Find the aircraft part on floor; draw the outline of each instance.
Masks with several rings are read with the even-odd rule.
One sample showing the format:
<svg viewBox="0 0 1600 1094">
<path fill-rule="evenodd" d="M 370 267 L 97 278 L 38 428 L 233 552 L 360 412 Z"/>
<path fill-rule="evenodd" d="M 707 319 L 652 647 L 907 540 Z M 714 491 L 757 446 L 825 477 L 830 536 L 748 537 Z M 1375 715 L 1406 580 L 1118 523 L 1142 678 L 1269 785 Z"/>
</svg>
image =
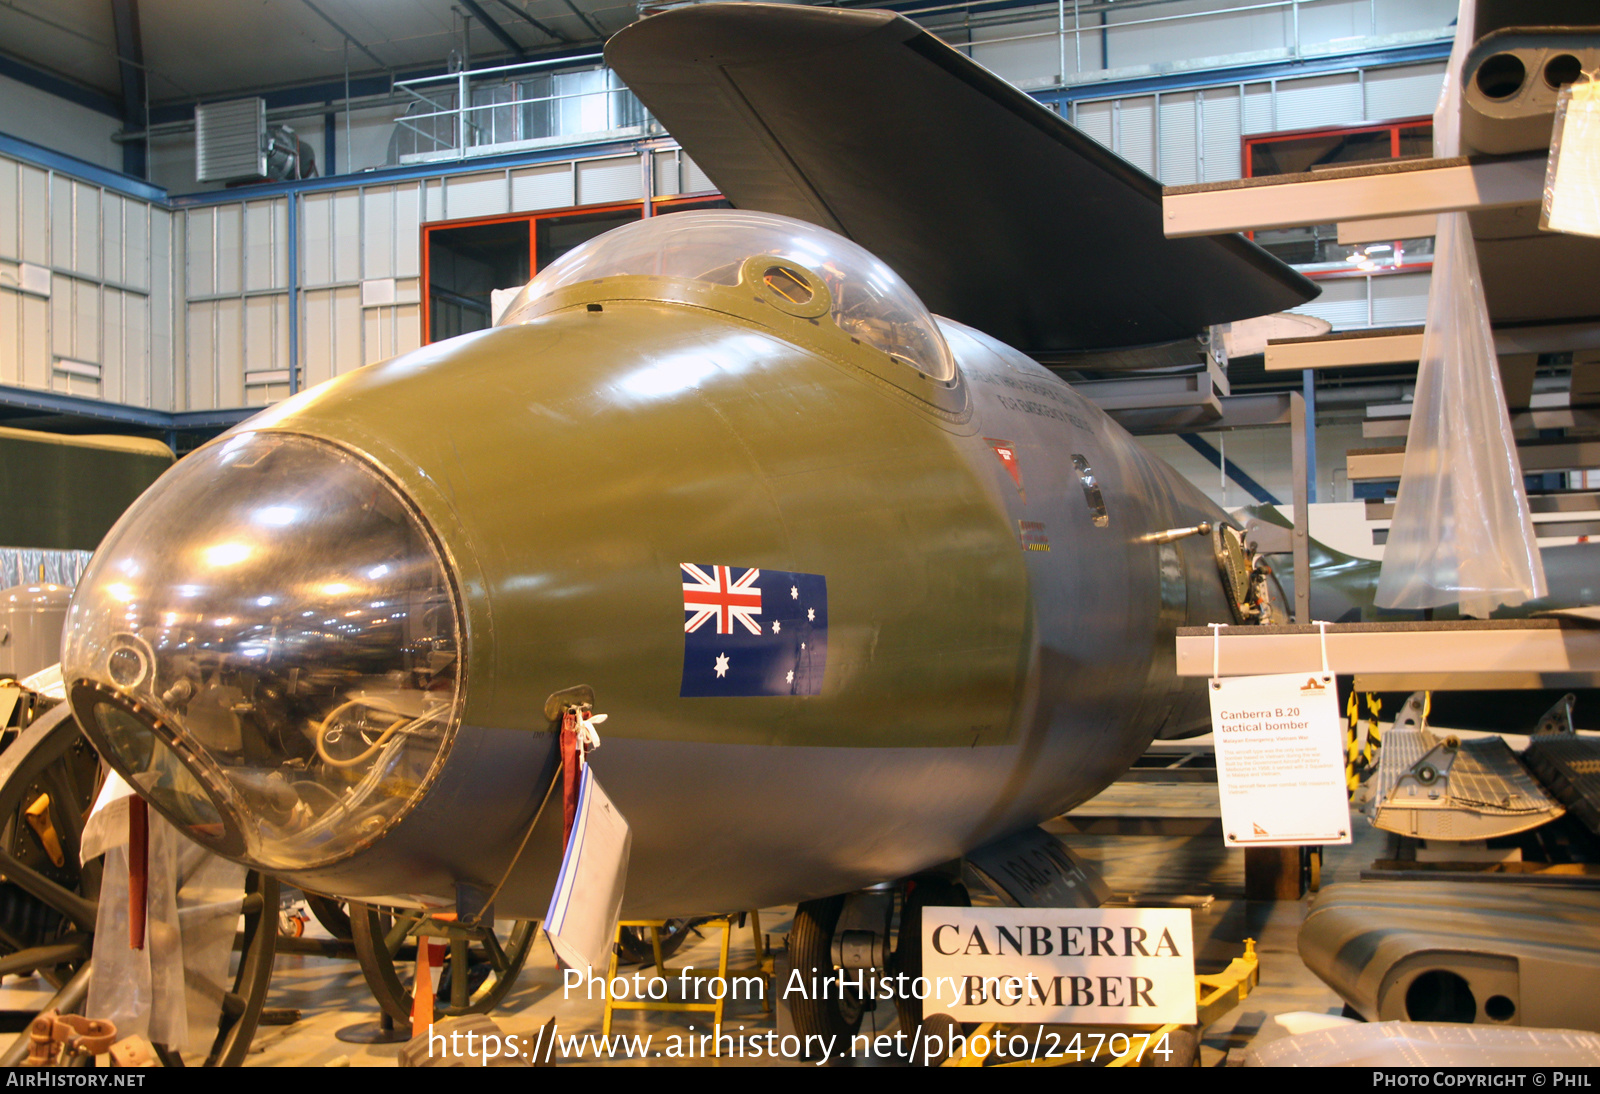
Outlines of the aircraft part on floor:
<svg viewBox="0 0 1600 1094">
<path fill-rule="evenodd" d="M 1600 1031 L 1600 995 L 1592 989 L 1600 975 L 1600 889 L 1476 881 L 1386 880 L 1339 884 L 1325 888 L 1316 899 L 1299 934 L 1298 952 L 1307 966 L 1364 1017 L 1373 1021 L 1403 1020 L 1528 1026 Z"/>
</svg>

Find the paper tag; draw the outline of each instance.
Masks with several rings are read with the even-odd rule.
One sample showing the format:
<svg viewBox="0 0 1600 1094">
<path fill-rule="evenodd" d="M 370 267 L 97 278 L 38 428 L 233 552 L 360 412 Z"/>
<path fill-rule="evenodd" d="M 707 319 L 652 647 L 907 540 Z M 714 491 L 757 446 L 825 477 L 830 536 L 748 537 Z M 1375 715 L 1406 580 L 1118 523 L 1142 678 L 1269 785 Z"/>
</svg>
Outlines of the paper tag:
<svg viewBox="0 0 1600 1094">
<path fill-rule="evenodd" d="M 924 984 L 909 987 L 925 995 L 924 1012 L 941 1011 L 963 1022 L 1110 1024 L 1194 1024 L 1196 1017 L 1191 913 L 1182 909 L 1107 909 L 926 907 L 922 910 Z"/>
<path fill-rule="evenodd" d="M 544 925 L 555 953 L 568 967 L 605 974 L 617 929 L 631 844 L 631 829 L 601 788 L 591 764 L 582 766 L 580 794 L 574 822 Z"/>
<path fill-rule="evenodd" d="M 1600 84 L 1585 79 L 1562 90 L 1558 100 L 1553 136 L 1547 169 L 1544 198 L 1540 226 L 1549 230 L 1600 237 Z"/>
<path fill-rule="evenodd" d="M 1212 680 L 1209 689 L 1223 824 L 1226 846 L 1276 846 L 1306 844 L 1350 843 L 1351 831 L 1344 765 L 1343 736 L 1334 677 L 1325 673 L 1232 677 Z"/>
</svg>

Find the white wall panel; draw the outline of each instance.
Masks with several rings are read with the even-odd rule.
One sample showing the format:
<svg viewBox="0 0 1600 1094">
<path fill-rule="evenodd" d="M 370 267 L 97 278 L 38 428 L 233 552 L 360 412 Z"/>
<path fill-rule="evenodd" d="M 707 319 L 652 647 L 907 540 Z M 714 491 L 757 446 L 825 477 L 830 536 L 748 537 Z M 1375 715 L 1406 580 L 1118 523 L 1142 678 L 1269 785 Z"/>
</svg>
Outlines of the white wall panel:
<svg viewBox="0 0 1600 1094">
<path fill-rule="evenodd" d="M 360 295 L 359 287 L 334 289 L 334 308 L 333 312 L 335 355 L 334 361 L 336 373 L 340 374 L 351 371 L 365 364 L 362 342 Z"/>
<path fill-rule="evenodd" d="M 242 203 L 226 203 L 214 207 L 214 222 L 216 257 L 215 263 L 216 279 L 213 290 L 217 293 L 238 293 L 243 286 L 244 234 L 244 211 Z"/>
<path fill-rule="evenodd" d="M 87 277 L 98 279 L 101 275 L 101 193 L 100 188 L 81 183 L 74 183 L 72 188 L 73 194 L 73 270 Z"/>
<path fill-rule="evenodd" d="M 416 277 L 420 273 L 421 223 L 421 188 L 417 183 L 400 185 L 395 188 L 395 228 L 396 234 L 395 275 Z"/>
<path fill-rule="evenodd" d="M 367 187 L 362 195 L 363 241 L 363 268 L 361 276 L 365 279 L 387 278 L 395 276 L 396 229 L 395 224 L 395 195 L 392 187 Z"/>
<path fill-rule="evenodd" d="M 46 389 L 50 386 L 51 365 L 50 346 L 50 302 L 37 297 L 24 295 L 19 298 L 21 314 L 20 364 L 21 370 L 20 383 L 24 386 Z"/>
<path fill-rule="evenodd" d="M 105 281 L 126 284 L 126 271 L 125 220 L 139 210 L 138 204 L 124 199 L 118 195 L 107 191 L 102 193 L 101 209 L 102 213 L 103 275 Z"/>
<path fill-rule="evenodd" d="M 188 304 L 185 328 L 187 352 L 186 389 L 183 409 L 203 409 L 216 407 L 217 318 L 216 313 L 217 301 Z"/>
<path fill-rule="evenodd" d="M 0 384 L 16 385 L 21 382 L 21 327 L 20 294 L 7 287 L 15 268 L 9 264 L 0 262 Z"/>
<path fill-rule="evenodd" d="M 1402 3 L 1381 2 L 1376 5 L 1376 34 L 1383 35 L 1431 30 L 1447 27 L 1457 17 L 1459 0 L 1406 0 Z"/>
<path fill-rule="evenodd" d="M 176 410 L 178 370 L 181 330 L 172 301 L 173 263 L 168 259 L 174 250 L 174 236 L 178 233 L 180 220 L 167 211 L 153 208 L 149 212 L 149 242 L 150 294 L 145 320 L 147 324 L 150 361 L 149 386 L 146 395 L 150 406 L 167 410 Z"/>
<path fill-rule="evenodd" d="M 246 202 L 243 209 L 244 223 L 244 288 L 253 291 L 279 287 L 276 279 L 277 255 L 287 250 L 287 240 L 279 235 L 277 213 L 280 201 Z"/>
<path fill-rule="evenodd" d="M 329 379 L 334 375 L 333 363 L 334 351 L 332 317 L 333 295 L 330 289 L 303 292 L 302 341 L 301 367 L 305 386 L 310 387 Z"/>
<path fill-rule="evenodd" d="M 243 404 L 243 378 L 244 300 L 236 299 L 220 299 L 215 304 L 217 314 L 216 337 L 216 368 L 217 386 L 215 407 L 235 407 Z"/>
<path fill-rule="evenodd" d="M 1016 22 L 997 27 L 974 29 L 969 55 L 976 61 L 1011 83 L 1039 83 L 1057 76 L 1061 66 L 1056 14 L 1053 5 L 1047 18 Z M 1015 40 L 986 44 L 987 39 L 1010 38 Z M 1072 50 L 1069 42 L 1069 72 L 1072 66 Z"/>
<path fill-rule="evenodd" d="M 680 178 L 678 153 L 674 151 L 655 152 L 653 165 L 654 179 L 654 195 L 660 197 L 673 196 L 680 192 Z"/>
<path fill-rule="evenodd" d="M 287 295 L 251 296 L 245 300 L 242 371 L 247 377 L 250 373 L 273 371 L 289 368 L 287 340 L 280 340 L 279 312 L 286 312 Z"/>
<path fill-rule="evenodd" d="M 574 170 L 570 162 L 562 162 L 513 171 L 511 175 L 511 209 L 517 212 L 542 210 L 575 205 Z M 676 188 L 669 192 L 676 193 Z"/>
<path fill-rule="evenodd" d="M 1356 124 L 1363 121 L 1361 88 L 1358 75 L 1352 72 L 1277 81 L 1276 129 L 1286 131 Z"/>
<path fill-rule="evenodd" d="M 72 279 L 61 275 L 51 275 L 51 296 L 49 300 L 49 354 L 53 357 L 71 357 L 74 353 L 72 338 L 74 307 Z"/>
<path fill-rule="evenodd" d="M 206 296 L 216 292 L 215 260 L 215 210 L 211 208 L 189 209 L 184 215 L 185 223 L 186 257 L 183 291 L 188 298 Z"/>
<path fill-rule="evenodd" d="M 61 175 L 52 175 L 49 188 L 50 256 L 47 263 L 59 269 L 73 269 L 72 196 L 73 180 Z"/>
<path fill-rule="evenodd" d="M 1147 173 L 1154 173 L 1155 105 L 1154 96 L 1136 96 L 1118 100 L 1118 107 L 1114 112 L 1114 125 L 1117 142 L 1115 150 L 1125 159 Z"/>
<path fill-rule="evenodd" d="M 1110 148 L 1112 144 L 1112 101 L 1077 102 L 1074 114 L 1074 123 L 1084 133 L 1105 147 Z"/>
<path fill-rule="evenodd" d="M 699 193 L 716 189 L 715 185 L 706 173 L 686 154 L 682 154 L 681 159 L 681 192 L 687 194 Z"/>
<path fill-rule="evenodd" d="M 444 183 L 442 179 L 431 179 L 425 181 L 424 210 L 424 221 L 431 222 L 445 219 Z"/>
<path fill-rule="evenodd" d="M 1274 123 L 1274 97 L 1271 83 L 1252 83 L 1245 86 L 1244 95 L 1243 130 L 1244 134 L 1251 135 L 1273 131 L 1276 127 Z"/>
<path fill-rule="evenodd" d="M 50 183 L 47 171 L 27 165 L 19 165 L 19 184 L 20 197 L 19 212 L 20 260 L 48 266 L 51 262 L 49 235 L 50 221 Z"/>
<path fill-rule="evenodd" d="M 149 351 L 148 298 L 134 294 L 122 294 L 122 349 L 124 360 L 122 376 L 122 400 L 133 405 L 150 406 L 150 385 L 153 369 L 158 366 Z"/>
<path fill-rule="evenodd" d="M 97 284 L 74 280 L 72 284 L 73 305 L 71 339 L 73 348 L 70 355 L 77 360 L 92 363 L 101 363 L 101 287 Z"/>
<path fill-rule="evenodd" d="M 357 189 L 334 191 L 332 216 L 333 276 L 336 282 L 353 282 L 361 279 L 361 256 L 363 243 L 361 233 L 361 195 Z"/>
<path fill-rule="evenodd" d="M 1444 61 L 1420 65 L 1399 66 L 1386 69 L 1373 69 L 1366 72 L 1366 119 L 1379 121 L 1431 115 L 1436 107 L 1444 79 L 1445 67 Z"/>
<path fill-rule="evenodd" d="M 454 220 L 500 215 L 509 212 L 509 189 L 505 172 L 493 172 L 448 178 L 445 183 L 446 189 L 444 217 Z"/>
<path fill-rule="evenodd" d="M 1425 321 L 1431 272 L 1423 272 L 1374 276 L 1370 279 L 1370 290 L 1372 297 L 1372 322 L 1376 326 L 1421 324 Z"/>
<path fill-rule="evenodd" d="M 331 194 L 324 192 L 304 195 L 301 203 L 300 220 L 302 239 L 300 254 L 305 286 L 325 285 L 333 281 L 333 203 Z"/>
<path fill-rule="evenodd" d="M 124 282 L 134 288 L 148 289 L 151 283 L 150 222 L 153 214 L 150 206 L 142 202 L 127 201 L 125 205 L 125 213 L 123 221 Z M 165 213 L 161 213 L 161 217 L 170 217 Z M 164 263 L 161 272 L 166 273 Z"/>
<path fill-rule="evenodd" d="M 403 354 L 419 348 L 421 343 L 421 309 L 419 304 L 414 303 L 402 305 L 396 308 L 396 351 Z"/>
<path fill-rule="evenodd" d="M 125 402 L 125 383 L 128 358 L 124 332 L 126 326 L 124 314 L 126 294 L 114 289 L 106 289 L 102 295 L 102 328 L 100 335 L 102 346 L 101 362 L 102 370 L 101 397 L 114 402 Z"/>
<path fill-rule="evenodd" d="M 1114 5 L 1108 15 L 1109 67 L 1152 66 L 1266 50 L 1284 49 L 1291 42 L 1291 21 L 1286 9 L 1208 14 L 1198 18 L 1152 22 L 1153 17 L 1236 9 L 1246 6 L 1226 0 L 1190 0 L 1186 2 L 1134 7 L 1125 14 L 1117 13 Z M 1085 69 L 1099 68 L 1100 33 L 1097 16 L 1085 17 L 1083 48 Z"/>
<path fill-rule="evenodd" d="M 579 162 L 577 170 L 577 204 L 582 205 L 598 205 L 642 200 L 643 177 L 640 161 L 637 157 L 630 157 Z"/>
<path fill-rule="evenodd" d="M 19 255 L 18 210 L 20 199 L 18 173 L 19 165 L 14 161 L 0 156 L 0 258 L 18 259 Z"/>
<path fill-rule="evenodd" d="M 1202 176 L 1198 181 L 1207 182 L 1241 178 L 1241 94 L 1237 87 L 1207 88 L 1200 93 L 1203 124 L 1203 165 Z"/>
<path fill-rule="evenodd" d="M 1199 110 L 1197 92 L 1180 92 L 1160 95 L 1157 132 L 1159 153 L 1157 175 L 1165 185 L 1186 185 L 1199 181 Z"/>
<path fill-rule="evenodd" d="M 1318 283 L 1323 292 L 1318 298 L 1292 311 L 1315 316 L 1329 321 L 1336 331 L 1368 326 L 1367 278 L 1322 279 Z"/>
</svg>

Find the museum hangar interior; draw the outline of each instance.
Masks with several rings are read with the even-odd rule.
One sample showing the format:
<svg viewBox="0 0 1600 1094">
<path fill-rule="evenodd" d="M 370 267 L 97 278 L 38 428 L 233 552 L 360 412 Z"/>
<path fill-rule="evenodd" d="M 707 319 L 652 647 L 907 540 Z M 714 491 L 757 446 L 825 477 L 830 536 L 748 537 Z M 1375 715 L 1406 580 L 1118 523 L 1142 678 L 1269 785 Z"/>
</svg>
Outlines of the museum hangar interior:
<svg viewBox="0 0 1600 1094">
<path fill-rule="evenodd" d="M 13 0 L 0 21 L 0 1063 L 123 1066 L 690 1064 L 1593 1067 L 1600 1047 L 1600 421 L 1600 23 L 1583 0 L 1023 0 L 869 3 L 546 0 Z"/>
</svg>

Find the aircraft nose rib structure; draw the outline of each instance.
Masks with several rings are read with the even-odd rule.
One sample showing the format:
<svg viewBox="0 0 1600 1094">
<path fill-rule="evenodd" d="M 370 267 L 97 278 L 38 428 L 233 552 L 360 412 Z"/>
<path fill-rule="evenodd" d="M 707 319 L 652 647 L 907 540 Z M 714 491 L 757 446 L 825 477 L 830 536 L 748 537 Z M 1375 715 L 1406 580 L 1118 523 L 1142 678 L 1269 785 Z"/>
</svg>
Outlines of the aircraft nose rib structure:
<svg viewBox="0 0 1600 1094">
<path fill-rule="evenodd" d="M 432 532 L 404 494 L 372 463 L 336 445 L 291 432 L 240 434 L 189 456 L 142 498 L 106 538 L 78 588 L 63 645 L 63 675 L 75 714 L 104 756 L 175 825 L 220 852 L 275 872 L 325 867 L 370 846 L 424 796 L 450 750 L 463 701 L 460 616 L 454 578 Z"/>
</svg>

